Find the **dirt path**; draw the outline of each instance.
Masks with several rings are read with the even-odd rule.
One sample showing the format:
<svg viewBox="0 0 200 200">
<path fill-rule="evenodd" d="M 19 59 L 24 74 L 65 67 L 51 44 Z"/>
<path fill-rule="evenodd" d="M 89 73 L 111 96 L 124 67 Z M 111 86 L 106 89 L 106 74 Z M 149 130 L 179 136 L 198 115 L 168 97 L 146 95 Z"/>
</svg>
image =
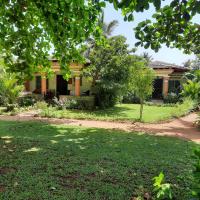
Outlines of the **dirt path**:
<svg viewBox="0 0 200 200">
<path fill-rule="evenodd" d="M 37 113 L 33 112 L 28 112 L 22 113 L 16 116 L 0 116 L 0 120 L 29 121 L 40 121 L 55 124 L 76 125 L 86 127 L 102 128 L 111 129 L 115 129 L 127 131 L 140 131 L 149 133 L 157 135 L 164 135 L 178 137 L 190 140 L 195 142 L 200 143 L 200 131 L 196 127 L 195 129 L 194 123 L 198 116 L 196 113 L 192 113 L 184 117 L 167 122 L 150 124 L 146 123 L 142 123 L 136 122 L 137 123 L 132 123 L 124 122 L 126 123 L 117 122 L 97 121 L 91 120 L 87 120 L 65 119 L 43 118 L 33 116 Z"/>
</svg>

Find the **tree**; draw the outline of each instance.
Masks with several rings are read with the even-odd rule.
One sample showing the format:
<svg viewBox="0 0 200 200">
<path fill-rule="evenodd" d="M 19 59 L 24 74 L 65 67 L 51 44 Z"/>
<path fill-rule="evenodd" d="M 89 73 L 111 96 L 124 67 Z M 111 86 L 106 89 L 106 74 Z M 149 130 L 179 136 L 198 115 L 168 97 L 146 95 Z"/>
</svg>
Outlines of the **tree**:
<svg viewBox="0 0 200 200">
<path fill-rule="evenodd" d="M 130 90 L 134 92 L 134 93 L 140 100 L 140 118 L 139 116 L 140 121 L 142 120 L 143 110 L 144 101 L 145 101 L 147 97 L 148 97 L 152 94 L 153 90 L 153 83 L 155 76 L 153 69 L 149 68 L 146 64 L 146 63 L 139 61 L 140 62 L 135 62 L 131 69 L 130 74 L 131 74 L 130 77 L 129 86 Z"/>
<path fill-rule="evenodd" d="M 200 54 L 196 55 L 195 61 L 194 59 L 191 63 L 191 68 L 194 70 L 200 70 Z"/>
<path fill-rule="evenodd" d="M 59 60 L 62 70 L 65 70 L 65 73 L 69 73 L 69 63 L 73 60 L 83 62 L 83 58 L 81 55 L 82 49 L 82 45 L 92 34 L 100 43 L 102 30 L 98 25 L 98 19 L 102 12 L 102 9 L 106 6 L 105 1 L 101 0 L 90 1 L 78 0 L 71 0 L 67 1 L 59 0 L 55 1 L 37 0 L 9 0 L 11 1 L 2 0 L 0 3 L 0 48 L 5 58 L 7 65 L 12 72 L 20 72 L 24 75 L 31 76 L 35 71 L 42 70 L 49 73 L 50 65 L 48 58 L 49 50 L 53 48 L 55 57 Z M 161 8 L 161 0 L 142 0 L 127 1 L 109 0 L 113 5 L 115 9 L 121 9 L 124 16 L 124 20 L 130 21 L 134 20 L 133 12 L 142 12 L 149 9 L 151 3 L 156 8 L 156 12 L 153 16 L 156 21 L 152 22 L 149 20 L 142 22 L 136 27 L 136 38 L 140 41 L 136 44 L 148 48 L 150 47 L 156 51 L 160 48 L 162 43 L 172 47 L 181 48 L 187 53 L 192 52 L 198 54 L 200 51 L 200 43 L 199 24 L 192 23 L 192 18 L 200 12 L 200 1 L 194 0 L 173 0 L 165 6 Z"/>
<path fill-rule="evenodd" d="M 102 13 L 102 14 L 99 18 L 98 22 L 98 26 L 102 29 L 102 33 L 104 37 L 108 38 L 110 35 L 111 37 L 111 35 L 114 30 L 118 25 L 118 21 L 117 20 L 113 20 L 107 24 L 107 23 L 104 22 L 104 13 Z M 88 58 L 91 51 L 95 46 L 96 45 L 96 41 L 94 37 L 89 37 L 87 40 L 88 48 L 87 46 L 87 51 L 85 53 L 85 57 Z"/>
<path fill-rule="evenodd" d="M 107 39 L 107 46 L 101 45 L 96 45 L 92 51 L 89 58 L 91 62 L 91 64 L 84 72 L 88 77 L 92 77 L 92 83 L 97 99 L 97 104 L 101 107 L 107 107 L 114 106 L 119 99 L 127 89 L 128 82 L 129 78 L 129 72 L 131 64 L 138 58 L 137 56 L 129 55 L 129 51 L 128 46 L 126 43 L 126 38 L 122 36 L 115 36 Z"/>
<path fill-rule="evenodd" d="M 142 57 L 146 60 L 148 64 L 153 60 L 152 56 L 151 55 L 150 56 L 148 52 L 144 52 L 142 55 Z"/>
<path fill-rule="evenodd" d="M 189 59 L 183 63 L 183 66 L 186 68 L 191 68 L 192 60 Z"/>
<path fill-rule="evenodd" d="M 199 104 L 200 102 L 200 70 L 193 70 L 193 71 L 188 73 L 185 75 L 185 79 L 186 79 L 184 84 L 183 85 L 183 90 L 182 94 L 187 97 L 189 97 L 194 100 L 196 100 Z"/>
<path fill-rule="evenodd" d="M 17 103 L 17 100 L 24 88 L 24 86 L 19 84 L 19 82 L 17 78 L 16 74 L 12 73 L 7 73 L 5 70 L 5 68 L 3 60 L 1 60 L 0 63 L 0 104 L 6 106 L 8 111 L 13 109 L 15 105 L 13 105 Z"/>
</svg>

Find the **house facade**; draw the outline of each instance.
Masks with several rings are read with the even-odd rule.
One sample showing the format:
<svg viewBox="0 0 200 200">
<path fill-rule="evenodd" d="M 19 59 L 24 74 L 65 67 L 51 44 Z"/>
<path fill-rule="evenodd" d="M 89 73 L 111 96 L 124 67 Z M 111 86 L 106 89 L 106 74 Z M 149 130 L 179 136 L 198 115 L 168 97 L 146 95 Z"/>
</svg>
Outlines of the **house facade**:
<svg viewBox="0 0 200 200">
<path fill-rule="evenodd" d="M 84 66 L 83 64 L 73 63 L 70 64 L 71 78 L 70 77 L 68 81 L 65 80 L 61 74 L 60 67 L 58 62 L 55 58 L 51 60 L 52 64 L 52 69 L 54 73 L 53 76 L 52 76 L 48 79 L 40 74 L 35 74 L 34 78 L 30 81 L 26 81 L 25 86 L 26 93 L 27 92 L 29 92 L 37 94 L 41 94 L 43 95 L 49 93 L 47 92 L 51 92 L 53 93 L 61 98 L 64 98 L 69 97 L 67 98 L 74 97 L 87 96 L 91 96 L 90 89 L 91 91 L 91 86 L 92 82 L 88 79 L 85 77 L 81 76 L 81 71 Z"/>
<path fill-rule="evenodd" d="M 84 65 L 76 63 L 72 63 L 70 66 L 71 73 L 71 77 L 67 82 L 61 74 L 60 69 L 59 62 L 55 59 L 51 59 L 52 67 L 54 74 L 51 78 L 47 79 L 39 74 L 35 74 L 33 79 L 25 83 L 25 88 L 27 92 L 29 92 L 43 95 L 51 91 L 61 99 L 82 98 L 94 98 L 91 91 L 92 81 L 82 75 L 81 72 Z M 184 73 L 188 71 L 186 68 L 172 64 L 167 63 L 158 61 L 150 62 L 150 67 L 154 70 L 156 74 L 156 78 L 154 82 L 154 90 L 152 96 L 153 99 L 161 99 L 167 95 L 172 92 L 180 92 L 180 83 L 182 76 L 183 78 Z"/>
<path fill-rule="evenodd" d="M 156 74 L 156 78 L 154 81 L 154 90 L 152 96 L 153 99 L 162 99 L 162 98 L 167 96 L 170 93 L 179 93 L 181 89 L 181 80 L 185 72 L 189 71 L 189 69 L 177 65 L 159 61 L 154 61 L 150 63 L 150 67 L 153 68 Z"/>
</svg>

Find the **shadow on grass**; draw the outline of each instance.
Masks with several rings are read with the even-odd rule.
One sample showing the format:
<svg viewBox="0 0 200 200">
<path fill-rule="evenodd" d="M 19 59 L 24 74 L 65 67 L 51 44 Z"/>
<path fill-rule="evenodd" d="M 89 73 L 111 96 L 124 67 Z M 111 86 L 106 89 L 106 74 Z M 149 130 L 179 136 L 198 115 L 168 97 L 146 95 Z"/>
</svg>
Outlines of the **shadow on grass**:
<svg viewBox="0 0 200 200">
<path fill-rule="evenodd" d="M 5 187 L 5 191 L 0 193 L 0 199 L 95 199 L 129 199 L 145 191 L 151 193 L 152 189 L 152 177 L 159 174 L 162 170 L 166 175 L 166 181 L 176 185 L 174 189 L 174 195 L 179 199 L 188 199 L 191 171 L 190 145 L 190 143 L 181 140 L 170 138 L 149 136 L 151 135 L 127 133 L 94 128 L 68 127 L 35 122 L 0 122 L 0 158 L 0 168 L 16 169 L 13 172 L 1 174 L 0 185 Z"/>
<path fill-rule="evenodd" d="M 115 117 L 120 116 L 122 118 L 127 117 L 127 112 L 133 112 L 138 109 L 136 109 L 127 107 L 128 106 L 123 106 L 119 105 L 121 106 L 116 106 L 111 108 L 103 109 L 95 110 L 91 111 L 83 110 L 82 111 L 78 110 L 74 110 L 74 112 L 83 112 L 83 113 L 96 115 L 98 117 Z"/>
</svg>

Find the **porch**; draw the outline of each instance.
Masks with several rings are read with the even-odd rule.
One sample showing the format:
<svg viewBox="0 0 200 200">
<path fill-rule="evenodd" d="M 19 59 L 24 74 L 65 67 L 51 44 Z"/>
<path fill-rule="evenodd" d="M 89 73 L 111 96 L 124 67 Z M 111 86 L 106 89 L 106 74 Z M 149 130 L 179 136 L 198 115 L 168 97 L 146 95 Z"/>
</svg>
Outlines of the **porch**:
<svg viewBox="0 0 200 200">
<path fill-rule="evenodd" d="M 64 79 L 60 71 L 60 67 L 57 61 L 58 60 L 52 60 L 52 67 L 54 74 L 49 78 L 48 79 L 45 75 L 41 75 L 40 73 L 35 74 L 34 78 L 31 80 L 26 81 L 25 86 L 25 90 L 36 94 L 46 95 L 51 92 L 52 93 L 54 93 L 54 96 L 58 96 L 57 97 L 65 95 L 66 96 L 77 96 L 75 97 L 84 96 L 90 96 L 91 94 L 91 81 L 81 75 L 81 70 L 83 66 L 79 64 L 75 63 L 70 64 L 71 76 L 72 77 L 67 80 Z"/>
</svg>

